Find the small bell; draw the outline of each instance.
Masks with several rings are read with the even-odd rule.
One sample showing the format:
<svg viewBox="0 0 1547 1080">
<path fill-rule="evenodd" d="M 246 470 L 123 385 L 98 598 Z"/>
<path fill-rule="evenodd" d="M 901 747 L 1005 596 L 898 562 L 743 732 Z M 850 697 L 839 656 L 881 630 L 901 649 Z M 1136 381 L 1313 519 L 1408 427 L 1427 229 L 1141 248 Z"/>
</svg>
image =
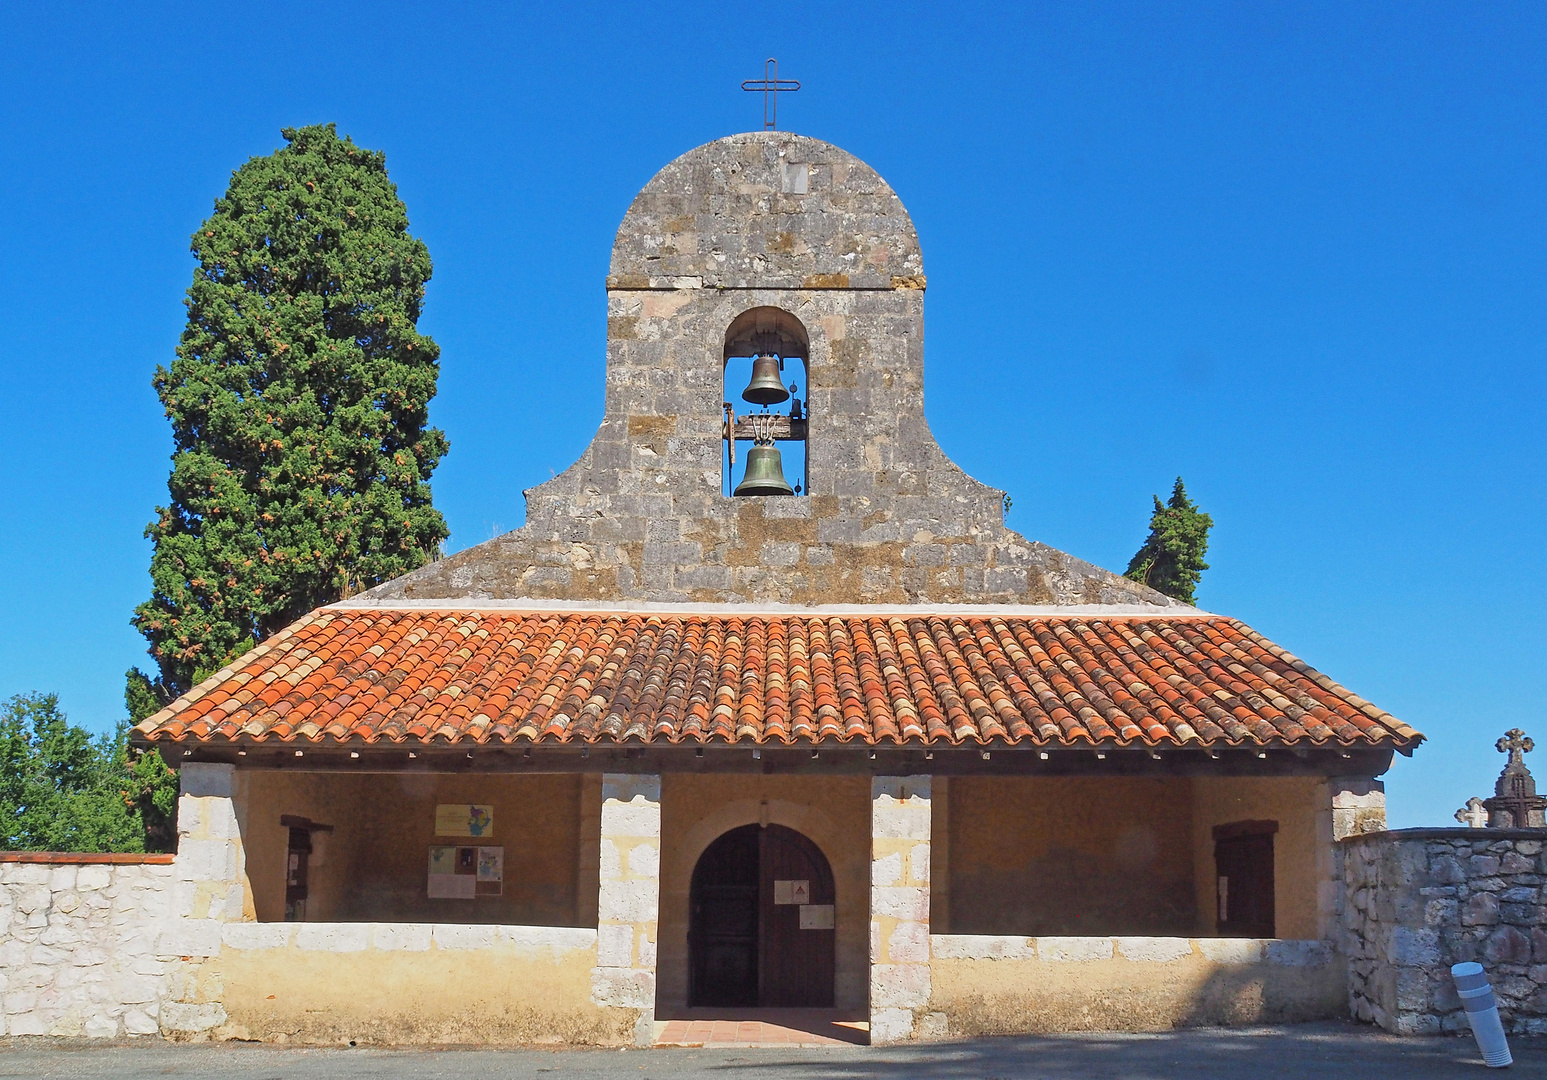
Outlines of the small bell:
<svg viewBox="0 0 1547 1080">
<path fill-rule="evenodd" d="M 781 403 L 790 397 L 789 391 L 784 387 L 780 373 L 783 362 L 774 354 L 764 354 L 754 357 L 751 379 L 742 394 L 743 400 L 760 405 L 771 405 Z"/>
<path fill-rule="evenodd" d="M 753 445 L 747 452 L 747 462 L 744 478 L 732 493 L 736 496 L 793 495 L 794 491 L 785 479 L 782 469 L 781 452 L 774 446 Z"/>
</svg>

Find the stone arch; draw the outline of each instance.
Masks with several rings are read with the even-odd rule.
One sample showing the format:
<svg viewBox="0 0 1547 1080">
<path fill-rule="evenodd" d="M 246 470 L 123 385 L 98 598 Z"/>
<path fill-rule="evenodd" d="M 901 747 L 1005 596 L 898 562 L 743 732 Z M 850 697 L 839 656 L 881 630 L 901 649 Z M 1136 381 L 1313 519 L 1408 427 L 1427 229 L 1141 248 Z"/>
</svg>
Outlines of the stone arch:
<svg viewBox="0 0 1547 1080">
<path fill-rule="evenodd" d="M 733 319 L 725 332 L 722 361 L 735 356 L 744 356 L 759 352 L 773 352 L 787 359 L 796 357 L 809 362 L 810 334 L 797 316 L 782 308 L 764 305 L 745 310 Z"/>
</svg>

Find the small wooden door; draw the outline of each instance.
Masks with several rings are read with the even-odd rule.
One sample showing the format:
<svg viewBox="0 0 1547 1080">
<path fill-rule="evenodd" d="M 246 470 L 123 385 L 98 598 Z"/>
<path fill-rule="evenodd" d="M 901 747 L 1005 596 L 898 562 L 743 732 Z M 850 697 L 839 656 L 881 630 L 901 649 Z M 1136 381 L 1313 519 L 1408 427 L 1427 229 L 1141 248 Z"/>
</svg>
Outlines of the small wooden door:
<svg viewBox="0 0 1547 1080">
<path fill-rule="evenodd" d="M 1274 893 L 1275 888 L 1273 836 L 1278 823 L 1270 821 L 1248 821 L 1215 827 L 1217 933 L 1222 936 L 1272 938 L 1276 936 Z"/>
<path fill-rule="evenodd" d="M 784 827 L 751 825 L 726 832 L 707 848 L 695 868 L 690 893 L 689 948 L 689 1006 L 831 1007 L 833 1001 L 835 957 L 834 886 L 830 866 L 818 847 L 805 836 Z"/>
</svg>

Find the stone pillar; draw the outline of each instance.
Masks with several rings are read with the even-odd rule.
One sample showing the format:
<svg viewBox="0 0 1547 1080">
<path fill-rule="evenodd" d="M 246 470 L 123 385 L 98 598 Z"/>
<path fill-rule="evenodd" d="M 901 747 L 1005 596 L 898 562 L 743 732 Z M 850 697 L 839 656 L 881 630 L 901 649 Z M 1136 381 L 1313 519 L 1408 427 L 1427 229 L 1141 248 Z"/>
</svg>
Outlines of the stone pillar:
<svg viewBox="0 0 1547 1080">
<path fill-rule="evenodd" d="M 598 909 L 598 960 L 592 972 L 592 999 L 597 1005 L 634 1010 L 633 1032 L 635 1045 L 650 1046 L 654 1038 L 661 815 L 659 775 L 604 774 L 602 779 Z"/>
<path fill-rule="evenodd" d="M 1368 777 L 1330 777 L 1326 782 L 1317 821 L 1319 886 L 1318 891 L 1318 928 L 1321 939 L 1337 941 L 1341 937 L 1345 902 L 1344 867 L 1345 849 L 1338 841 L 1350 836 L 1383 831 L 1386 827 L 1384 783 L 1380 780 Z"/>
<path fill-rule="evenodd" d="M 1386 830 L 1386 805 L 1383 780 L 1364 777 L 1334 777 L 1329 779 L 1333 820 L 1333 836 L 1336 841 L 1349 836 Z"/>
<path fill-rule="evenodd" d="M 206 969 L 204 961 L 220 953 L 223 924 L 252 918 L 246 880 L 244 852 L 234 804 L 235 772 L 233 765 L 214 763 L 187 763 L 179 770 L 178 846 L 173 865 L 171 917 L 158 939 L 157 953 L 176 959 L 168 973 L 167 998 L 160 1007 L 160 1026 L 163 1034 L 185 1035 L 210 1031 L 226 1024 L 219 979 Z"/>
<path fill-rule="evenodd" d="M 930 998 L 930 952 L 931 776 L 879 777 L 872 778 L 872 874 L 870 916 L 870 1035 L 873 1046 L 903 1041 L 924 1033 L 921 1022 Z"/>
</svg>

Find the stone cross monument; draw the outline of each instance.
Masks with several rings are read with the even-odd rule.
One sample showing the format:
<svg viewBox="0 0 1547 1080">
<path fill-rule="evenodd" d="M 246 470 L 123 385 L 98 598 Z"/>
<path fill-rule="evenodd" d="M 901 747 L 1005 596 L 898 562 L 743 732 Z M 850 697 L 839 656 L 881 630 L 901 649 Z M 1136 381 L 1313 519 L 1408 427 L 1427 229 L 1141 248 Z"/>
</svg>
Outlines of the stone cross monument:
<svg viewBox="0 0 1547 1080">
<path fill-rule="evenodd" d="M 1534 750 L 1534 741 L 1519 728 L 1509 729 L 1496 743 L 1497 750 L 1508 754 L 1506 766 L 1496 782 L 1494 797 L 1482 802 L 1488 813 L 1488 828 L 1547 827 L 1547 799 L 1537 795 L 1535 781 L 1523 759 L 1523 754 Z"/>
</svg>

